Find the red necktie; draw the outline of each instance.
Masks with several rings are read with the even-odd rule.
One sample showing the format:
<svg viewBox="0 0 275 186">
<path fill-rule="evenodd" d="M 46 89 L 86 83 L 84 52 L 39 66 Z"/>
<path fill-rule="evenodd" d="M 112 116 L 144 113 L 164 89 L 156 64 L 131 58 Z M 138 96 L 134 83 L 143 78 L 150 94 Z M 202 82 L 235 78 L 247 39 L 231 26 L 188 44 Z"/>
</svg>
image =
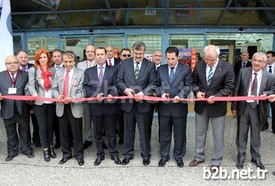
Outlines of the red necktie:
<svg viewBox="0 0 275 186">
<path fill-rule="evenodd" d="M 26 67 L 24 67 L 23 66 L 22 71 L 26 71 Z"/>
<path fill-rule="evenodd" d="M 109 63 L 108 64 L 109 66 L 113 66 L 112 65 L 111 59 L 108 59 Z"/>
<path fill-rule="evenodd" d="M 70 70 L 66 70 L 66 73 L 64 82 L 64 86 L 63 93 L 65 98 L 69 96 L 69 74 Z"/>
</svg>

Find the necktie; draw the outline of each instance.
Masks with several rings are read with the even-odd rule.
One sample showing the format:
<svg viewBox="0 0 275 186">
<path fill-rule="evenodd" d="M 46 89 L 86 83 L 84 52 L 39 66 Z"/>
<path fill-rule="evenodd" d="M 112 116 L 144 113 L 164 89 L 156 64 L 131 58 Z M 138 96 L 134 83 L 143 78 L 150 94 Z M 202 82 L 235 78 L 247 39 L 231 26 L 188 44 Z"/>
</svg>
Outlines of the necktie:
<svg viewBox="0 0 275 186">
<path fill-rule="evenodd" d="M 172 83 L 174 75 L 174 67 L 169 68 L 171 69 L 170 72 L 169 79 L 170 77 L 170 83 Z"/>
<path fill-rule="evenodd" d="M 257 83 L 258 85 L 257 78 L 257 74 L 255 71 L 254 75 L 254 79 L 252 83 L 251 91 L 251 95 L 257 96 Z M 251 107 L 254 108 L 257 106 L 257 101 L 255 101 L 251 103 Z"/>
<path fill-rule="evenodd" d="M 246 67 L 246 62 L 243 62 L 242 68 Z"/>
<path fill-rule="evenodd" d="M 140 62 L 136 62 L 135 69 L 134 70 L 135 78 L 138 79 L 140 69 L 139 66 Z"/>
<path fill-rule="evenodd" d="M 14 82 L 15 76 L 14 78 L 15 74 L 16 73 L 11 73 L 11 77 Z"/>
<path fill-rule="evenodd" d="M 111 66 L 112 66 L 112 64 L 111 59 L 108 59 L 108 65 Z"/>
<path fill-rule="evenodd" d="M 272 66 L 270 64 L 269 68 L 269 72 L 272 73 Z"/>
<path fill-rule="evenodd" d="M 69 80 L 70 76 L 69 78 L 70 69 L 69 71 L 67 68 L 64 82 L 64 86 L 63 93 L 65 98 L 69 96 Z"/>
<path fill-rule="evenodd" d="M 103 73 L 103 68 L 105 68 L 101 66 L 99 67 L 100 69 L 99 74 L 98 79 L 99 77 L 99 85 L 101 86 L 103 82 L 103 78 L 104 74 Z"/>
<path fill-rule="evenodd" d="M 92 63 L 88 61 L 88 68 L 91 68 L 92 67 Z"/>
<path fill-rule="evenodd" d="M 22 67 L 22 71 L 27 71 L 26 67 Z"/>
<path fill-rule="evenodd" d="M 213 67 L 210 67 L 207 79 L 207 85 L 209 85 L 211 81 L 213 74 Z"/>
</svg>

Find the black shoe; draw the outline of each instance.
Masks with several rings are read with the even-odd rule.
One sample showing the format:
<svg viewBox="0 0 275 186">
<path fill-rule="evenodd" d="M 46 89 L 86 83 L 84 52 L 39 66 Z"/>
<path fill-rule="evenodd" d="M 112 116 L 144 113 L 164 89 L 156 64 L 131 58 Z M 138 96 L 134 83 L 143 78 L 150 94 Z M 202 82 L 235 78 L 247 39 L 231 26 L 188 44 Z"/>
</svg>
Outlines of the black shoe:
<svg viewBox="0 0 275 186">
<path fill-rule="evenodd" d="M 84 150 L 88 148 L 88 147 L 92 145 L 92 141 L 85 141 L 83 144 L 83 148 Z"/>
<path fill-rule="evenodd" d="M 143 158 L 143 165 L 147 166 L 148 165 L 150 164 L 150 158 Z"/>
<path fill-rule="evenodd" d="M 120 138 L 118 142 L 119 145 L 122 145 L 124 141 L 123 142 L 123 138 Z"/>
<path fill-rule="evenodd" d="M 124 158 L 122 161 L 122 165 L 127 165 L 130 161 L 132 158 Z"/>
<path fill-rule="evenodd" d="M 162 159 L 158 162 L 158 166 L 161 167 L 165 166 L 166 162 L 170 160 Z"/>
<path fill-rule="evenodd" d="M 265 167 L 260 160 L 257 160 L 253 159 L 250 161 L 256 165 L 256 167 L 259 167 L 261 169 L 265 169 Z"/>
<path fill-rule="evenodd" d="M 30 153 L 25 155 L 29 158 L 34 158 L 34 154 L 32 153 Z"/>
<path fill-rule="evenodd" d="M 78 159 L 77 161 L 79 166 L 83 166 L 84 164 L 84 160 L 82 159 Z"/>
<path fill-rule="evenodd" d="M 97 166 L 101 164 L 101 160 L 102 161 L 106 158 L 104 157 L 97 157 L 94 163 L 95 166 Z"/>
<path fill-rule="evenodd" d="M 114 160 L 115 164 L 120 165 L 122 163 L 120 159 L 118 158 L 120 157 L 114 156 L 116 157 L 111 157 L 112 160 Z"/>
<path fill-rule="evenodd" d="M 184 166 L 184 162 L 182 160 L 178 160 L 177 162 L 177 166 L 181 168 Z"/>
<path fill-rule="evenodd" d="M 60 148 L 60 143 L 56 143 L 54 146 L 54 149 L 56 149 Z"/>
<path fill-rule="evenodd" d="M 52 158 L 56 158 L 56 154 L 53 147 L 51 145 L 48 149 L 50 157 Z"/>
<path fill-rule="evenodd" d="M 63 157 L 59 162 L 60 166 L 61 165 L 65 163 L 70 159 L 73 157 L 71 156 L 67 157 Z"/>
<path fill-rule="evenodd" d="M 7 156 L 5 160 L 7 162 L 11 161 L 16 155 L 14 156 Z"/>
<path fill-rule="evenodd" d="M 47 148 L 46 150 L 42 150 L 44 158 L 45 161 L 48 162 L 50 161 L 50 156 Z"/>
</svg>

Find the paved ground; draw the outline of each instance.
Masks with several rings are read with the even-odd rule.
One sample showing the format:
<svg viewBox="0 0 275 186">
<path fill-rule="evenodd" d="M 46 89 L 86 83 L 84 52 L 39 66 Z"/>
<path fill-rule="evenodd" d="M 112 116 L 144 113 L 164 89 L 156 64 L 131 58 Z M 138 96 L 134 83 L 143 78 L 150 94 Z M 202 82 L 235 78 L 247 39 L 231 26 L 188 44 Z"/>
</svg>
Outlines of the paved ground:
<svg viewBox="0 0 275 186">
<path fill-rule="evenodd" d="M 77 162 L 72 159 L 62 166 L 57 163 L 63 157 L 59 148 L 57 151 L 57 158 L 52 160 L 48 163 L 43 160 L 41 149 L 34 148 L 35 158 L 29 159 L 21 153 L 10 162 L 6 163 L 4 160 L 6 157 L 6 137 L 2 119 L 0 123 L 0 185 L 195 185 L 271 185 L 275 185 L 275 176 L 272 175 L 272 171 L 275 170 L 275 147 L 274 143 L 275 139 L 275 135 L 270 131 L 266 131 L 262 132 L 262 147 L 261 151 L 262 157 L 262 161 L 265 165 L 267 171 L 266 178 L 262 180 L 258 179 L 254 180 L 244 179 L 229 179 L 207 180 L 203 178 L 203 170 L 208 168 L 213 151 L 212 133 L 210 126 L 207 140 L 206 155 L 207 157 L 206 162 L 195 168 L 187 166 L 193 158 L 194 142 L 194 114 L 190 113 L 188 118 L 187 137 L 187 153 L 184 159 L 185 164 L 184 168 L 178 168 L 173 158 L 162 168 L 158 167 L 159 155 L 159 151 L 157 119 L 154 119 L 152 142 L 152 156 L 151 163 L 148 167 L 143 166 L 139 148 L 138 137 L 138 133 L 135 145 L 136 152 L 133 160 L 126 166 L 115 165 L 108 154 L 102 164 L 97 167 L 93 165 L 95 158 L 95 144 L 85 151 L 85 163 L 83 167 L 78 166 Z M 236 130 L 236 121 L 228 115 L 225 133 L 225 152 L 224 161 L 222 165 L 231 177 L 231 171 L 237 170 L 235 166 L 236 152 L 235 142 Z M 256 171 L 256 167 L 250 163 L 250 155 L 248 149 L 247 153 L 248 155 L 243 174 L 249 169 Z M 122 146 L 119 146 L 121 160 L 122 158 Z M 216 178 L 221 178 L 218 174 Z"/>
</svg>

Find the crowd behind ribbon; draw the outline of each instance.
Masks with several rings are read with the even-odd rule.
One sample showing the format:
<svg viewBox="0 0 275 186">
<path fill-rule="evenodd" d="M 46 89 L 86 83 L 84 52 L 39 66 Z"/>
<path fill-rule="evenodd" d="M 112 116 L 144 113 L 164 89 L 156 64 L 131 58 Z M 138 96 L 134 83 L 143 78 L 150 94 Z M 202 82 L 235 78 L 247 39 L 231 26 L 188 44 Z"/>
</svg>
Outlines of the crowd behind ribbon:
<svg viewBox="0 0 275 186">
<path fill-rule="evenodd" d="M 4 99 L 0 96 L 1 104 L 1 116 L 4 122 L 7 136 L 7 157 L 4 161 L 11 161 L 20 151 L 29 158 L 34 158 L 33 150 L 31 146 L 31 137 L 35 146 L 41 148 L 44 160 L 47 162 L 56 157 L 55 149 L 61 148 L 63 156 L 58 164 L 64 164 L 70 159 L 75 158 L 79 166 L 84 165 L 84 150 L 90 147 L 94 138 L 96 149 L 96 159 L 93 164 L 98 167 L 104 159 L 107 148 L 113 163 L 127 165 L 134 157 L 135 130 L 137 125 L 142 161 L 145 166 L 150 165 L 151 151 L 151 137 L 154 112 L 158 111 L 160 154 L 159 167 L 163 167 L 170 158 L 171 141 L 173 136 L 174 144 L 172 156 L 175 160 L 178 167 L 184 167 L 183 159 L 186 153 L 186 128 L 188 109 L 188 103 L 180 100 L 188 97 L 192 90 L 196 98 L 206 98 L 206 101 L 195 101 L 195 141 L 194 158 L 189 164 L 190 168 L 205 162 L 205 149 L 208 126 L 211 122 L 212 128 L 214 149 L 212 157 L 210 170 L 214 172 L 219 170 L 223 160 L 224 150 L 224 132 L 227 109 L 227 101 L 214 101 L 213 97 L 244 96 L 257 96 L 268 97 L 264 100 L 232 101 L 231 112 L 237 119 L 236 145 L 238 152 L 236 160 L 236 167 L 242 169 L 246 159 L 246 152 L 249 128 L 251 133 L 251 143 L 250 148 L 251 162 L 261 169 L 265 168 L 261 160 L 260 151 L 261 143 L 260 132 L 268 128 L 267 116 L 269 103 L 274 116 L 275 86 L 275 55 L 274 51 L 262 52 L 256 52 L 252 57 L 252 62 L 248 61 L 249 55 L 246 51 L 242 53 L 241 60 L 232 65 L 219 59 L 220 51 L 219 46 L 209 45 L 204 48 L 204 54 L 202 59 L 198 61 L 193 72 L 188 64 L 179 64 L 179 51 L 176 47 L 168 46 L 165 52 L 166 64 L 162 64 L 162 53 L 158 50 L 152 54 L 152 62 L 145 58 L 146 44 L 138 41 L 133 44 L 131 49 L 123 48 L 119 54 L 119 59 L 114 58 L 114 50 L 112 46 L 103 47 L 87 46 L 85 51 L 86 59 L 80 63 L 73 51 L 65 51 L 55 50 L 51 52 L 43 48 L 36 50 L 34 58 L 34 64 L 30 64 L 27 52 L 22 50 L 18 52 L 17 56 L 11 55 L 5 58 L 6 71 L 0 72 L 0 95 L 28 95 L 35 97 L 56 98 L 57 102 L 37 100 L 32 103 L 20 100 Z M 155 102 L 142 100 L 144 96 L 161 97 L 164 101 Z M 123 145 L 123 153 L 124 157 L 121 161 L 116 145 L 118 140 L 118 145 Z M 96 98 L 87 102 L 75 101 L 79 98 Z M 131 99 L 114 99 L 118 96 L 127 96 Z M 272 130 L 275 134 L 275 119 L 272 119 Z M 33 126 L 33 134 L 30 133 L 30 122 Z M 108 144 L 104 141 L 105 134 Z"/>
</svg>

